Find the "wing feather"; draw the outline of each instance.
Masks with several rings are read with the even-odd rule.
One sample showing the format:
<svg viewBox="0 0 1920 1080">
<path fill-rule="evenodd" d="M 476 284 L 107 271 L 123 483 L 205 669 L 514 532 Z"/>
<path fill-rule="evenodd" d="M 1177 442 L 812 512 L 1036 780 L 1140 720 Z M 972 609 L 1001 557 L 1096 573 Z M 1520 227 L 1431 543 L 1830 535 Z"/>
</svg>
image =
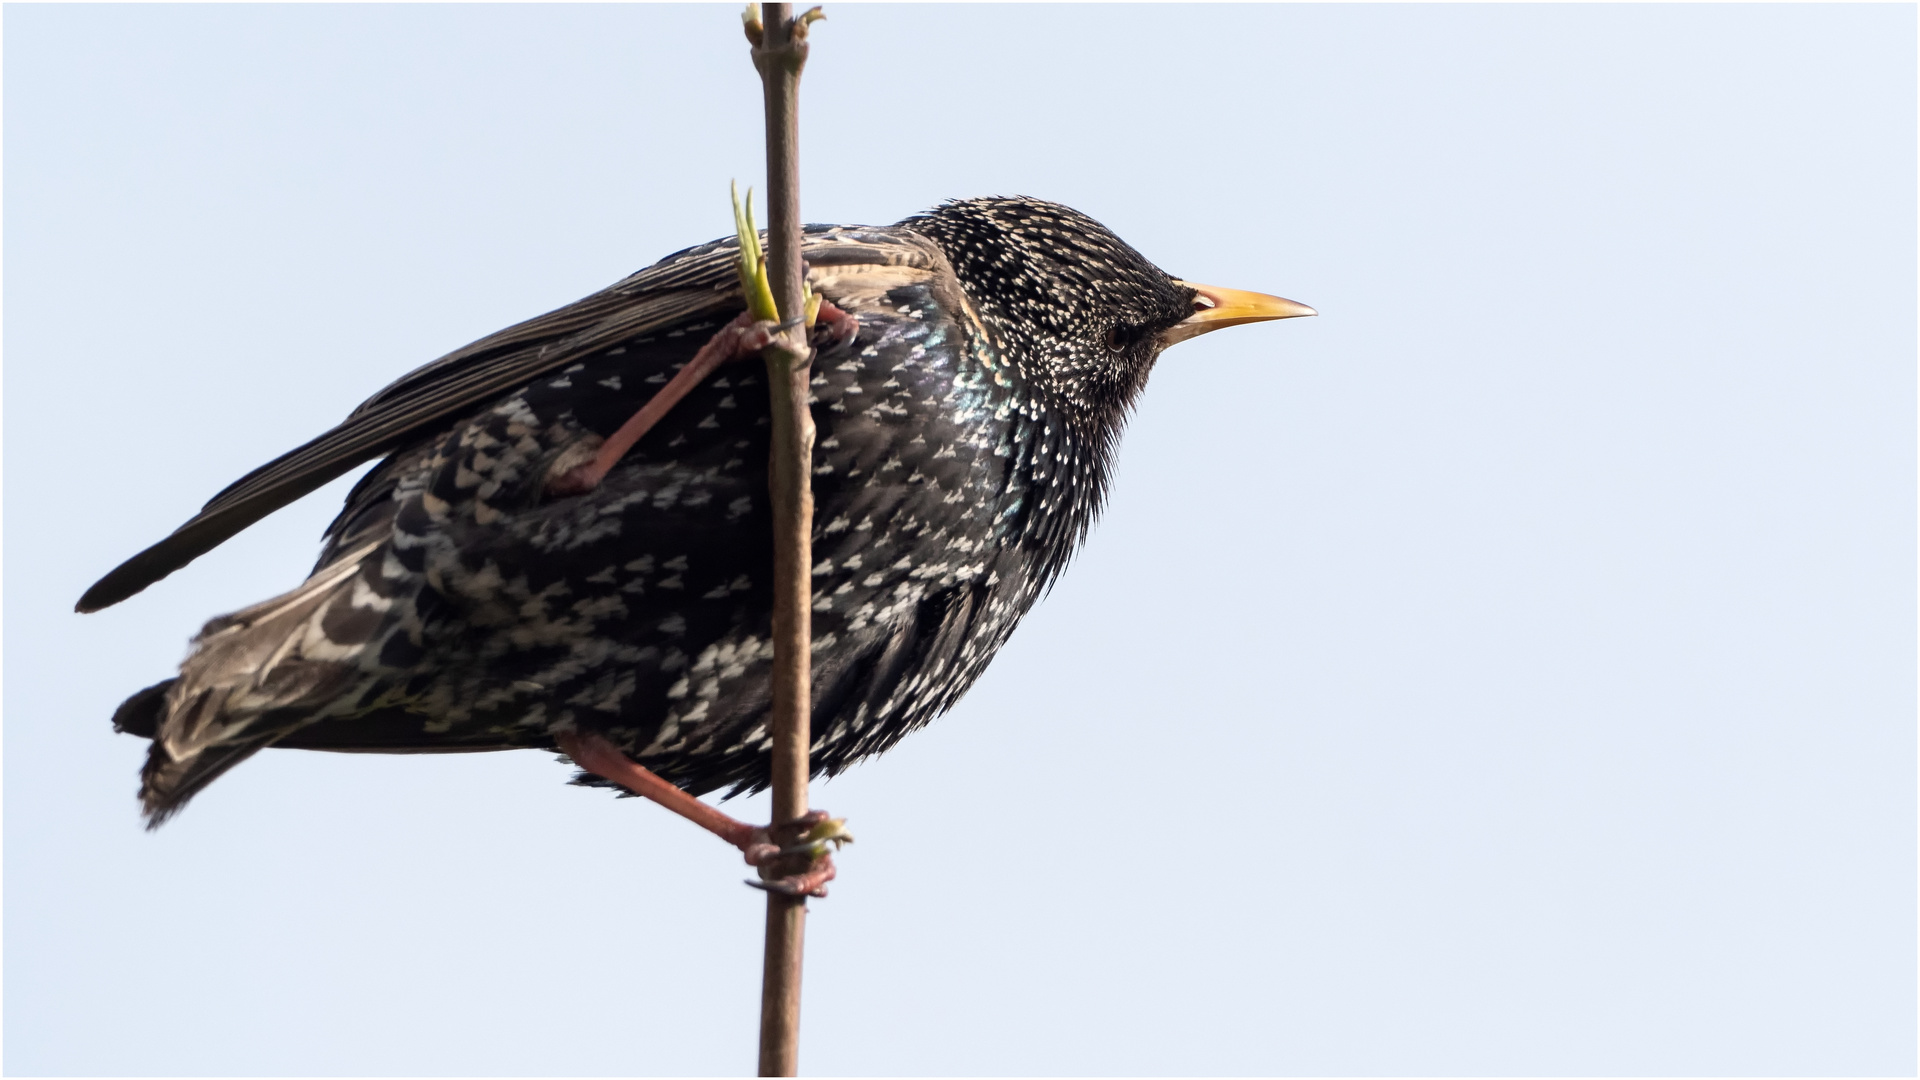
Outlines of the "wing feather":
<svg viewBox="0 0 1920 1080">
<path fill-rule="evenodd" d="M 489 335 L 405 375 L 360 404 L 340 425 L 248 474 L 213 497 L 198 514 L 167 537 L 118 566 L 88 589 L 75 607 L 80 612 L 96 611 L 129 598 L 261 519 L 371 459 L 389 453 L 432 426 L 495 399 L 543 374 L 597 351 L 702 314 L 740 307 L 740 291 L 734 265 L 737 241 L 728 238 L 684 250 L 579 301 Z M 804 249 L 810 262 L 831 268 L 867 265 L 928 267 L 940 258 L 927 240 L 900 231 L 812 227 Z"/>
</svg>

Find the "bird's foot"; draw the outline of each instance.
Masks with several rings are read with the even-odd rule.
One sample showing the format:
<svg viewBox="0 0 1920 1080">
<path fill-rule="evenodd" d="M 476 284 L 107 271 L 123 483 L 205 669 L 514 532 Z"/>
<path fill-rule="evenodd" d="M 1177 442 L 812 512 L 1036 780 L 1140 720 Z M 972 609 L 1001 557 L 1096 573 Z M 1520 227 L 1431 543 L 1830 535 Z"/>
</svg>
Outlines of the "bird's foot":
<svg viewBox="0 0 1920 1080">
<path fill-rule="evenodd" d="M 824 898 L 827 894 L 826 884 L 837 876 L 832 856 L 839 847 L 854 841 L 843 819 L 835 819 L 823 811 L 814 810 L 791 822 L 764 830 L 765 839 L 749 846 L 744 850 L 745 862 L 758 868 L 759 880 L 747 880 L 750 886 L 792 897 L 812 896 Z"/>
<path fill-rule="evenodd" d="M 849 344 L 858 336 L 860 325 L 857 317 L 840 309 L 822 296 L 819 304 L 815 322 L 809 332 L 809 344 L 816 352 Z"/>
<path fill-rule="evenodd" d="M 555 735 L 558 745 L 577 766 L 653 801 L 682 816 L 741 850 L 747 863 L 757 868 L 761 879 L 747 884 L 789 896 L 827 896 L 825 884 L 836 876 L 831 853 L 854 839 L 843 821 L 817 810 L 778 826 L 753 826 L 727 815 L 638 764 L 602 736 L 592 732 L 562 732 Z"/>
<path fill-rule="evenodd" d="M 592 460 L 549 478 L 545 488 L 550 495 L 562 497 L 584 494 L 595 489 L 606 475 L 647 431 L 657 424 L 674 406 L 721 365 L 758 354 L 772 342 L 779 328 L 776 323 L 754 320 L 744 312 L 714 334 L 698 353 L 656 394 L 599 447 Z"/>
</svg>

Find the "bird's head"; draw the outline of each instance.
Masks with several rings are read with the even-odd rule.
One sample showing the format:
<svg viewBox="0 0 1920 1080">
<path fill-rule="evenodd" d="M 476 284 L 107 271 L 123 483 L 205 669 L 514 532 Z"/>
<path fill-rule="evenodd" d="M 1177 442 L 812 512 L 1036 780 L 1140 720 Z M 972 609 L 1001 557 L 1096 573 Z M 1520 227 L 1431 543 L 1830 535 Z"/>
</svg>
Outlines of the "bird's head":
<svg viewBox="0 0 1920 1080">
<path fill-rule="evenodd" d="M 1279 297 L 1194 284 L 1171 277 L 1091 217 L 1061 205 L 1023 197 L 992 197 L 951 202 L 900 223 L 935 241 L 951 263 L 973 311 L 1024 383 L 1067 414 L 1105 426 L 1116 424 L 1142 388 L 1159 353 L 1169 345 L 1227 325 L 1316 314 L 1311 308 Z"/>
</svg>

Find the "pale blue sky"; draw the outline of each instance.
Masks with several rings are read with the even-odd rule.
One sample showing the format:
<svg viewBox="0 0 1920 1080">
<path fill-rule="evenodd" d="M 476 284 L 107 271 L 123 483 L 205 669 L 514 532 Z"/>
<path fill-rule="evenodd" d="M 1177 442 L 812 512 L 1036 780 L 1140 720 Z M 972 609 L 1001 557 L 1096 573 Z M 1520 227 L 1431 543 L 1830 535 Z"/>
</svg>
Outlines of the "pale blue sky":
<svg viewBox="0 0 1920 1080">
<path fill-rule="evenodd" d="M 861 838 L 812 920 L 802 1065 L 808 1073 L 1905 1074 L 1915 1070 L 1915 10 L 1911 5 L 913 8 L 830 4 L 803 90 L 806 217 L 884 223 L 951 196 L 1028 193 L 1085 209 L 1176 275 L 1298 298 L 1323 317 L 1215 334 L 1166 354 L 1124 446 L 1110 510 L 1076 564 L 960 707 L 891 754 L 815 791 Z M 733 7 L 10 6 L 5 15 L 5 1069 L 11 1073 L 729 1073 L 752 1067 L 761 903 L 728 850 L 653 807 L 563 786 L 568 771 L 539 752 L 423 759 L 268 752 L 221 780 L 158 835 L 141 833 L 132 791 L 143 745 L 108 730 L 114 704 L 170 671 L 199 622 L 297 583 L 342 486 L 303 501 L 121 608 L 73 616 L 80 590 L 249 468 L 324 429 L 397 373 L 729 228 L 726 182 L 759 177 L 758 92 Z"/>
</svg>

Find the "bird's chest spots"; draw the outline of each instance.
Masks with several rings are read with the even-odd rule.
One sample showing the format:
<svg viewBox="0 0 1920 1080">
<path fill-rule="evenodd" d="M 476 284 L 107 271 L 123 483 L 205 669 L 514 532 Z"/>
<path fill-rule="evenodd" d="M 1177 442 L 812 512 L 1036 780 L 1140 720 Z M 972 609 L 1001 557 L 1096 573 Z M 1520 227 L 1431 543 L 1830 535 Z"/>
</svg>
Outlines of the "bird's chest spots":
<svg viewBox="0 0 1920 1080">
<path fill-rule="evenodd" d="M 1005 392 L 971 353 L 967 337 L 922 286 L 908 286 L 889 292 L 882 304 L 861 312 L 862 335 L 846 353 L 817 362 L 811 386 L 818 434 L 813 462 L 816 505 L 814 576 L 816 622 L 830 633 L 893 621 L 931 594 L 991 574 L 996 547 L 995 524 L 1009 487 L 1008 433 L 1000 401 Z"/>
</svg>

